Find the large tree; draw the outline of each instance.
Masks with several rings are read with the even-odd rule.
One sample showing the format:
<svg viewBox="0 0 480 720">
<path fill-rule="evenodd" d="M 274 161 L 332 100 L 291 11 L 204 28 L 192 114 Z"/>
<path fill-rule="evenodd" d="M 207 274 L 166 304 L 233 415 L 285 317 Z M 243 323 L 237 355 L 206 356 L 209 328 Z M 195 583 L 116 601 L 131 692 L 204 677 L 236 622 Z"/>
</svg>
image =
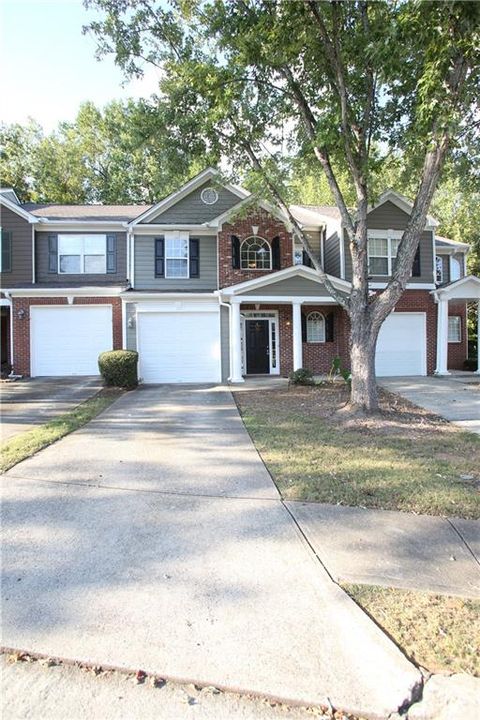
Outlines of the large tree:
<svg viewBox="0 0 480 720">
<path fill-rule="evenodd" d="M 295 236 L 302 241 L 326 287 L 351 317 L 352 405 L 368 411 L 378 408 L 374 363 L 376 342 L 381 325 L 404 292 L 432 198 L 449 151 L 478 121 L 479 66 L 478 61 L 480 4 L 475 2 L 438 2 L 407 0 L 402 2 L 242 0 L 86 0 L 86 5 L 103 12 L 102 19 L 89 25 L 98 38 L 100 54 L 113 51 L 117 63 L 129 74 L 140 74 L 145 61 L 163 68 L 162 94 L 171 104 L 171 129 L 193 142 L 199 134 L 236 164 L 247 159 L 267 189 L 289 217 Z M 353 270 L 351 291 L 347 297 L 334 289 L 311 251 L 306 237 L 287 208 L 282 181 L 286 151 L 314 159 L 325 176 L 349 239 Z M 373 169 L 395 148 L 401 148 L 417 172 L 414 205 L 401 241 L 392 278 L 384 290 L 372 297 L 368 283 L 367 210 L 372 197 L 370 182 Z M 346 170 L 355 201 L 355 210 L 349 209 L 334 168 Z"/>
</svg>

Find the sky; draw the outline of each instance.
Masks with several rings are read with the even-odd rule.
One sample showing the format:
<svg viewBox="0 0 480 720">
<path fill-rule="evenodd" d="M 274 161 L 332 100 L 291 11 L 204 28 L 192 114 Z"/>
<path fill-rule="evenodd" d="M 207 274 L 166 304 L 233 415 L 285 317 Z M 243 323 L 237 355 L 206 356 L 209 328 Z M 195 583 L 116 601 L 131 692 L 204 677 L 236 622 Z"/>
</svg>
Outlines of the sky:
<svg viewBox="0 0 480 720">
<path fill-rule="evenodd" d="M 25 123 L 30 116 L 38 121 L 46 131 L 52 131 L 60 121 L 72 121 L 82 101 L 90 100 L 101 106 L 114 99 L 147 97 L 157 90 L 158 71 L 151 67 L 146 68 L 144 79 L 130 81 L 126 86 L 122 86 L 124 79 L 122 72 L 115 65 L 112 57 L 107 57 L 98 62 L 95 58 L 95 39 L 82 33 L 82 27 L 95 17 L 92 10 L 85 10 L 81 0 L 0 0 L 0 122 L 11 123 Z"/>
</svg>

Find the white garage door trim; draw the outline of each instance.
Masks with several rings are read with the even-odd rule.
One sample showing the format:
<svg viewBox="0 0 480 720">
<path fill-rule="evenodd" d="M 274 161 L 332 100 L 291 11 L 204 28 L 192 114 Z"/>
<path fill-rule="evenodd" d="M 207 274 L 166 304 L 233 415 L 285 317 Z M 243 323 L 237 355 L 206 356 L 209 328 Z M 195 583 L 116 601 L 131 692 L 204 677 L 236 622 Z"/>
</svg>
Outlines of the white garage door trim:
<svg viewBox="0 0 480 720">
<path fill-rule="evenodd" d="M 427 344 L 426 321 L 426 312 L 392 312 L 386 319 L 380 330 L 379 337 L 380 341 L 380 335 L 385 324 L 390 318 L 394 318 L 399 316 L 404 317 L 416 317 L 421 319 L 421 330 L 422 340 L 420 350 L 421 353 L 418 366 L 419 372 L 412 373 L 398 372 L 395 370 L 386 374 L 376 370 L 377 377 L 402 376 L 427 376 Z M 378 351 L 378 340 L 377 342 L 377 353 Z"/>
<path fill-rule="evenodd" d="M 221 382 L 221 355 L 220 314 L 218 304 L 210 303 L 175 303 L 167 302 L 163 304 L 148 304 L 137 307 L 136 337 L 139 356 L 139 378 L 146 383 L 187 383 L 191 384 Z M 158 317 L 159 332 L 163 317 L 166 325 L 169 320 L 173 320 L 173 328 L 180 327 L 182 319 L 195 319 L 194 327 L 186 328 L 188 331 L 173 338 L 176 348 L 170 345 L 169 352 L 170 368 L 168 364 L 163 374 L 160 367 L 162 343 L 158 345 L 158 360 L 152 360 L 159 365 L 152 368 L 152 361 L 146 361 L 149 337 L 146 322 Z M 206 340 L 212 346 L 213 352 L 203 366 L 205 370 L 201 370 L 201 363 L 193 368 L 191 364 L 182 365 L 182 354 L 189 355 L 188 348 L 196 331 L 204 317 L 206 321 L 206 325 L 198 341 Z M 201 353 L 194 358 L 194 362 L 198 363 L 202 356 Z M 178 349 L 179 362 L 175 363 L 175 353 Z M 195 355 L 195 346 L 191 345 L 193 355 Z"/>
<path fill-rule="evenodd" d="M 105 350 L 111 350 L 113 346 L 113 309 L 111 304 L 106 304 L 50 305 L 31 305 L 30 310 L 30 373 L 32 377 L 45 376 L 83 376 L 99 374 L 97 363 L 98 354 Z M 92 323 L 92 313 L 101 319 L 102 317 L 100 331 L 97 343 L 92 346 L 92 337 L 89 331 L 83 341 L 79 343 L 79 347 L 72 350 L 76 359 L 66 372 L 61 366 L 51 372 L 44 372 L 45 362 L 40 356 L 41 341 L 49 341 L 43 334 L 44 330 L 38 327 L 36 320 L 41 313 L 52 313 L 52 320 L 55 313 L 60 310 L 64 313 L 70 313 L 68 327 L 75 331 L 81 337 L 79 330 L 78 316 L 80 312 L 90 314 L 89 322 Z M 51 350 L 53 354 L 52 368 L 65 342 L 65 336 L 62 329 L 52 325 Z M 76 353 L 86 347 L 91 353 L 90 357 L 80 361 Z"/>
</svg>

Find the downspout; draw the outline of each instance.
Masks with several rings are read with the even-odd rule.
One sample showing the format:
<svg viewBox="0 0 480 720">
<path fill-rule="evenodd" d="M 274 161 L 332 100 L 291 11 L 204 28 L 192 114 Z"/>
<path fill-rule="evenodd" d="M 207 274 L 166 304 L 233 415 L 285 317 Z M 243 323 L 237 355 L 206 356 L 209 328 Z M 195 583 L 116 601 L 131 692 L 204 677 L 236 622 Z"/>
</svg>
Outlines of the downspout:
<svg viewBox="0 0 480 720">
<path fill-rule="evenodd" d="M 232 357 L 231 349 L 232 347 L 231 339 L 232 317 L 231 319 L 232 308 L 231 304 L 225 302 L 221 300 L 221 296 L 219 291 L 214 291 L 217 295 L 220 307 L 226 307 L 229 312 L 229 375 L 227 381 L 231 381 Z"/>
<path fill-rule="evenodd" d="M 36 273 L 35 252 L 35 226 L 36 225 L 32 224 L 32 277 L 32 284 L 35 285 L 36 283 Z"/>
</svg>

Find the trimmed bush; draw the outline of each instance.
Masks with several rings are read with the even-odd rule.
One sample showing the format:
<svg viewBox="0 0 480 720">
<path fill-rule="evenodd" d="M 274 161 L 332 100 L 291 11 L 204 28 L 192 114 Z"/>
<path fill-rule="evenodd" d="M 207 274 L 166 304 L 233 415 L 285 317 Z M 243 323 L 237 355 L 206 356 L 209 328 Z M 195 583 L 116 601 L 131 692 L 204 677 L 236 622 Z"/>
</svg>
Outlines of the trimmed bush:
<svg viewBox="0 0 480 720">
<path fill-rule="evenodd" d="M 137 386 L 138 382 L 137 366 L 138 362 L 138 355 L 137 351 L 121 350 L 101 352 L 98 359 L 98 367 L 106 385 L 125 388 L 132 388 Z"/>
<path fill-rule="evenodd" d="M 305 368 L 301 368 L 292 372 L 289 377 L 290 382 L 295 385 L 314 385 L 313 372 Z"/>
</svg>

